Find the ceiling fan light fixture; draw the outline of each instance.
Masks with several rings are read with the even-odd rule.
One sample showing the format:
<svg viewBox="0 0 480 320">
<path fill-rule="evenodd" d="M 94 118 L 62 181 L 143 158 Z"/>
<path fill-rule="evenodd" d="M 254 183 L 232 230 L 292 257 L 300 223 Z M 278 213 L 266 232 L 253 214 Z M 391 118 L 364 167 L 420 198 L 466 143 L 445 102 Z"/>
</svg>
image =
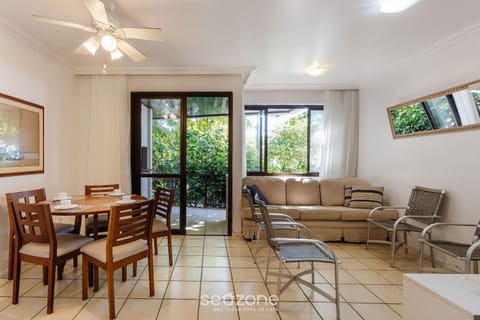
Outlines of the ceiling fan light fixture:
<svg viewBox="0 0 480 320">
<path fill-rule="evenodd" d="M 419 1 L 420 0 L 385 0 L 379 5 L 378 10 L 383 13 L 397 13 L 406 10 L 411 7 Z"/>
<path fill-rule="evenodd" d="M 307 73 L 312 76 L 319 76 L 327 72 L 328 70 L 328 66 L 326 65 L 321 65 L 317 63 L 314 63 L 314 64 L 307 68 Z"/>
<path fill-rule="evenodd" d="M 100 43 L 96 37 L 92 37 L 90 38 L 82 44 L 85 49 L 92 55 L 94 56 L 96 52 L 100 45 Z"/>
<path fill-rule="evenodd" d="M 112 61 L 115 60 L 119 59 L 123 57 L 123 53 L 119 50 L 117 49 L 113 51 L 110 54 L 111 59 Z"/>
<path fill-rule="evenodd" d="M 114 36 L 113 36 L 109 34 L 106 34 L 102 36 L 101 42 L 102 48 L 109 52 L 112 52 L 116 50 L 117 48 L 117 41 Z"/>
</svg>

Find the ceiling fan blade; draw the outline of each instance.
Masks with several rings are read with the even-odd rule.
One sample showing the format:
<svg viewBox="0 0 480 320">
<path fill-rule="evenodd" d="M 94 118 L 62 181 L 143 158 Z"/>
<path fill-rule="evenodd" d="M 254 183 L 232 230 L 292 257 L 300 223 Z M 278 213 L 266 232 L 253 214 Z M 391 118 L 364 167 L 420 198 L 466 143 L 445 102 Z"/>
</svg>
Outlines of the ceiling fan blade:
<svg viewBox="0 0 480 320">
<path fill-rule="evenodd" d="M 132 46 L 126 42 L 121 40 L 118 40 L 117 45 L 119 50 L 126 55 L 135 62 L 139 62 L 145 59 L 147 57 L 146 56 Z"/>
<path fill-rule="evenodd" d="M 41 16 L 33 15 L 32 16 L 33 20 L 40 22 L 53 24 L 63 26 L 75 28 L 80 29 L 84 31 L 91 32 L 96 32 L 97 30 L 92 26 L 87 26 L 70 22 L 51 18 Z"/>
<path fill-rule="evenodd" d="M 105 8 L 104 3 L 98 0 L 83 0 L 84 3 L 90 12 L 94 20 L 98 21 L 104 24 L 108 25 L 109 23 L 107 16 L 107 13 Z"/>
<path fill-rule="evenodd" d="M 163 34 L 160 28 L 121 28 L 125 36 L 125 38 L 129 38 L 146 40 L 157 41 L 164 41 L 163 36 Z"/>
</svg>

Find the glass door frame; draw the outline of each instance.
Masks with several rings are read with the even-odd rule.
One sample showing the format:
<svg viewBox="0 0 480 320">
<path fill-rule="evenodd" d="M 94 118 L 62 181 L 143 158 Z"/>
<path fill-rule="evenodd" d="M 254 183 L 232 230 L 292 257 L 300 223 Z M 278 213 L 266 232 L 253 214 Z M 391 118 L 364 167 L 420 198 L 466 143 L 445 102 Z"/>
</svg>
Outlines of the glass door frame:
<svg viewBox="0 0 480 320">
<path fill-rule="evenodd" d="M 233 120 L 232 114 L 233 108 L 233 92 L 181 92 L 131 92 L 131 142 L 130 146 L 131 152 L 131 179 L 132 193 L 137 194 L 141 194 L 141 179 L 146 177 L 155 178 L 178 178 L 180 181 L 180 228 L 171 230 L 175 234 L 186 234 L 186 206 L 187 202 L 186 189 L 187 176 L 186 171 L 186 157 L 187 153 L 186 146 L 187 102 L 187 97 L 228 97 L 229 110 L 228 117 L 229 124 L 228 133 L 229 138 L 228 145 L 228 174 L 226 210 L 228 231 L 228 235 L 232 235 L 232 152 Z M 180 122 L 180 137 L 181 141 L 180 148 L 181 157 L 180 170 L 180 174 L 164 173 L 142 173 L 141 169 L 142 165 L 142 108 L 141 99 L 181 99 Z"/>
</svg>

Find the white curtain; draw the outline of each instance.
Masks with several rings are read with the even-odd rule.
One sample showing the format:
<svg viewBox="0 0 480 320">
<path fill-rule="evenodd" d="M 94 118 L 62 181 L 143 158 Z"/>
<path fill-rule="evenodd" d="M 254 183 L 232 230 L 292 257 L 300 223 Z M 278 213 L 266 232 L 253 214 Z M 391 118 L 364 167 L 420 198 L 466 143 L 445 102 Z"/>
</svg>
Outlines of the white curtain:
<svg viewBox="0 0 480 320">
<path fill-rule="evenodd" d="M 84 135 L 82 139 L 84 144 L 83 149 L 84 154 L 79 156 L 85 161 L 83 167 L 84 173 L 79 180 L 79 184 L 100 184 L 119 183 L 121 188 L 127 192 L 131 192 L 130 171 L 130 109 L 128 103 L 127 76 L 91 76 L 90 103 L 80 107 L 84 113 L 83 120 L 80 124 L 80 130 Z"/>
<path fill-rule="evenodd" d="M 324 107 L 324 123 L 322 136 L 323 140 L 321 155 L 320 177 L 325 178 L 332 178 L 351 177 L 356 176 L 357 169 L 358 147 L 358 120 L 359 116 L 358 107 L 358 90 L 329 90 L 325 92 Z"/>
</svg>

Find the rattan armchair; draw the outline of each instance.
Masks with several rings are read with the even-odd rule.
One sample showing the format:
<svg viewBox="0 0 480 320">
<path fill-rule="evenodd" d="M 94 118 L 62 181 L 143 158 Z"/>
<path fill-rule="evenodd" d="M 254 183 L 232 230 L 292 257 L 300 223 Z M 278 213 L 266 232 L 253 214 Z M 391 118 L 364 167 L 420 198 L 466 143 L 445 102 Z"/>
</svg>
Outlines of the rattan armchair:
<svg viewBox="0 0 480 320">
<path fill-rule="evenodd" d="M 252 220 L 254 221 L 253 237 L 252 240 L 254 244 L 254 248 L 253 250 L 255 263 L 257 263 L 257 257 L 259 253 L 267 245 L 260 244 L 261 231 L 265 231 L 264 221 L 261 212 L 257 210 L 259 206 L 256 203 L 254 198 L 255 196 L 252 191 L 248 186 L 244 186 L 243 191 L 248 201 L 250 207 Z M 269 216 L 272 223 L 272 228 L 278 231 L 282 230 L 287 232 L 292 231 L 296 233 L 296 237 L 299 238 L 302 231 L 306 232 L 308 237 L 311 237 L 309 230 L 301 224 L 296 222 L 293 218 L 286 214 L 281 212 L 282 209 L 276 206 L 266 205 L 263 201 L 263 205 L 269 208 Z M 275 211 L 277 212 L 270 212 Z"/>
<path fill-rule="evenodd" d="M 340 319 L 339 289 L 338 272 L 338 267 L 339 261 L 332 250 L 322 241 L 313 239 L 291 238 L 280 238 L 275 234 L 278 230 L 274 229 L 268 210 L 262 201 L 255 198 L 256 202 L 259 206 L 263 218 L 265 231 L 266 231 L 268 244 L 278 258 L 280 263 L 278 272 L 269 272 L 267 265 L 267 275 L 277 275 L 277 290 L 276 295 L 278 299 L 276 306 L 277 310 L 279 307 L 281 294 L 294 282 L 303 285 L 320 294 L 332 302 L 336 304 L 336 319 Z M 333 264 L 334 274 L 334 283 L 335 297 L 315 285 L 315 262 L 328 263 Z M 287 269 L 285 264 L 290 263 L 299 263 L 304 262 L 310 263 L 311 268 L 306 270 L 301 270 L 295 274 L 291 274 L 292 269 L 282 273 L 284 268 Z M 311 282 L 308 281 L 301 277 L 311 274 Z M 282 285 L 282 278 L 289 279 Z"/>
<path fill-rule="evenodd" d="M 438 214 L 441 204 L 445 194 L 445 190 L 435 189 L 415 186 L 412 190 L 407 206 L 403 207 L 391 206 L 383 206 L 377 207 L 371 210 L 367 219 L 368 224 L 366 246 L 367 250 L 370 243 L 382 243 L 391 245 L 391 266 L 394 267 L 394 261 L 396 250 L 403 245 L 407 253 L 408 249 L 407 232 L 414 232 L 421 233 L 426 226 L 441 218 Z M 376 213 L 385 209 L 390 209 L 405 210 L 404 215 L 395 220 L 379 219 L 375 217 Z M 389 232 L 390 237 L 390 241 L 382 240 L 374 240 L 370 239 L 370 230 L 372 225 L 383 229 Z M 398 232 L 403 232 L 403 242 L 398 240 Z"/>
<path fill-rule="evenodd" d="M 421 244 L 420 249 L 419 267 L 421 272 L 423 271 L 423 261 L 424 247 L 427 246 L 431 248 L 431 259 L 432 267 L 435 268 L 435 263 L 433 254 L 433 250 L 437 250 L 456 259 L 464 262 L 464 273 L 470 273 L 471 265 L 473 261 L 475 274 L 479 272 L 480 250 L 480 220 L 477 224 L 444 223 L 435 223 L 430 225 L 424 229 L 419 240 Z M 471 243 L 464 243 L 455 241 L 439 239 L 433 237 L 433 232 L 444 231 L 454 231 L 456 230 L 461 232 L 466 228 L 472 228 L 474 231 Z"/>
</svg>

